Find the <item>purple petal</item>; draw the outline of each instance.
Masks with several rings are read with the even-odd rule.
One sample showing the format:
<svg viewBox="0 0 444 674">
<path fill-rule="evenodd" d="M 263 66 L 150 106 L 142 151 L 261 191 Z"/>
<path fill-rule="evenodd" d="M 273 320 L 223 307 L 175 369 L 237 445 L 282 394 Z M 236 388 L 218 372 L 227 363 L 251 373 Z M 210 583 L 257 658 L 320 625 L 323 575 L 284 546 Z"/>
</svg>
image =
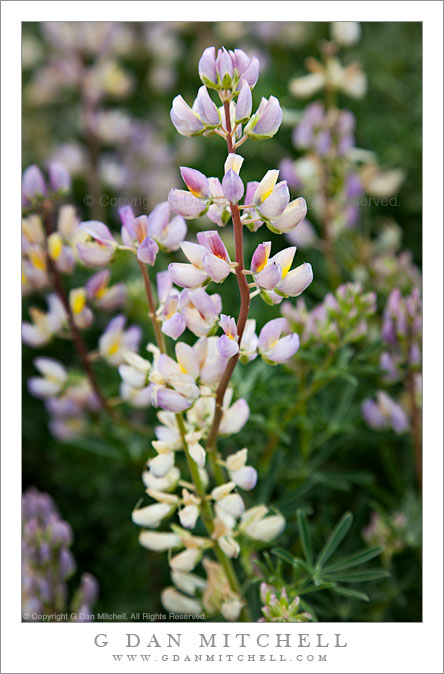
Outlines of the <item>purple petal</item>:
<svg viewBox="0 0 444 674">
<path fill-rule="evenodd" d="M 80 223 L 80 229 L 86 232 L 94 239 L 104 244 L 114 244 L 115 240 L 108 227 L 103 223 L 99 221 L 90 220 L 92 221 L 84 221 Z"/>
<path fill-rule="evenodd" d="M 265 353 L 267 359 L 275 363 L 281 363 L 286 361 L 292 357 L 298 350 L 300 342 L 299 337 L 295 332 L 281 339 L 279 339 L 276 345 Z"/>
<path fill-rule="evenodd" d="M 206 176 L 198 170 L 187 167 L 180 167 L 181 176 L 189 190 L 195 197 L 202 198 L 208 198 L 211 194 L 209 182 Z"/>
<path fill-rule="evenodd" d="M 239 347 L 238 342 L 224 334 L 218 339 L 217 343 L 217 347 L 219 352 L 223 358 L 230 358 L 239 352 Z"/>
<path fill-rule="evenodd" d="M 144 263 L 152 266 L 154 265 L 159 248 L 157 244 L 153 239 L 148 236 L 146 236 L 142 243 L 138 246 L 137 251 L 137 259 Z"/>
<path fill-rule="evenodd" d="M 207 206 L 205 202 L 197 198 L 188 191 L 176 189 L 172 189 L 168 196 L 168 202 L 172 210 L 187 219 L 191 219 L 196 218 L 204 212 Z"/>
<path fill-rule="evenodd" d="M 290 197 L 288 187 L 286 181 L 278 183 L 269 197 L 265 199 L 259 210 L 263 216 L 270 220 L 277 218 L 283 214 L 289 203 Z"/>
<path fill-rule="evenodd" d="M 220 126 L 221 121 L 217 107 L 209 95 L 205 86 L 201 86 L 199 90 L 194 106 L 199 116 L 206 126 L 215 127 Z"/>
<path fill-rule="evenodd" d="M 259 338 L 258 346 L 261 351 L 265 351 L 270 347 L 272 343 L 279 339 L 280 335 L 287 325 L 287 322 L 285 318 L 277 318 L 271 320 L 265 324 L 260 333 Z"/>
<path fill-rule="evenodd" d="M 313 279 L 313 273 L 311 264 L 307 263 L 303 263 L 288 273 L 283 280 L 279 283 L 278 290 L 291 297 L 299 296 L 311 283 Z"/>
<path fill-rule="evenodd" d="M 244 193 L 244 187 L 243 183 L 241 179 L 237 173 L 230 168 L 225 175 L 222 181 L 222 187 L 225 197 L 232 203 L 237 203 L 242 197 Z"/>
<path fill-rule="evenodd" d="M 57 162 L 51 161 L 48 165 L 49 179 L 51 187 L 54 192 L 60 192 L 64 193 L 69 192 L 71 185 L 71 178 L 69 173 L 65 166 Z"/>
<path fill-rule="evenodd" d="M 367 399 L 362 402 L 361 411 L 363 416 L 366 422 L 371 428 L 376 429 L 381 429 L 387 427 L 387 421 L 375 401 L 370 399 Z"/>
<path fill-rule="evenodd" d="M 84 243 L 78 243 L 77 248 L 81 261 L 88 266 L 98 267 L 106 265 L 111 261 L 114 252 L 112 248 L 103 246 L 93 242 L 88 242 Z"/>
<path fill-rule="evenodd" d="M 206 271 L 197 268 L 190 264 L 182 263 L 170 263 L 168 269 L 172 281 L 177 285 L 186 288 L 196 288 L 206 281 L 208 276 Z"/>
<path fill-rule="evenodd" d="M 230 259 L 228 253 L 224 244 L 217 231 L 213 230 L 208 230 L 206 231 L 198 232 L 197 237 L 199 244 L 204 247 L 214 255 L 229 263 Z"/>
<path fill-rule="evenodd" d="M 110 279 L 111 273 L 109 270 L 105 269 L 95 274 L 90 278 L 86 284 L 86 289 L 87 295 L 89 299 L 94 299 L 98 293 L 108 285 Z"/>
<path fill-rule="evenodd" d="M 203 262 L 204 267 L 205 271 L 210 278 L 217 283 L 222 282 L 230 273 L 230 266 L 226 261 L 211 253 L 207 252 L 204 257 Z"/>
<path fill-rule="evenodd" d="M 186 327 L 186 323 L 185 319 L 183 315 L 179 313 L 175 313 L 172 317 L 164 321 L 161 328 L 163 333 L 175 340 L 185 331 Z"/>
<path fill-rule="evenodd" d="M 216 47 L 212 46 L 205 49 L 199 61 L 198 70 L 200 79 L 205 83 L 207 81 L 211 83 L 216 84 L 217 82 L 216 63 L 216 53 L 215 48 Z"/>
<path fill-rule="evenodd" d="M 168 271 L 164 271 L 156 273 L 157 292 L 159 303 L 163 302 L 167 297 L 169 293 L 172 288 L 172 283 L 170 275 Z"/>
<path fill-rule="evenodd" d="M 252 109 L 252 96 L 250 87 L 248 83 L 244 80 L 242 84 L 236 105 L 236 122 L 244 122 L 250 117 Z"/>
<path fill-rule="evenodd" d="M 268 264 L 265 268 L 254 276 L 254 280 L 258 286 L 267 290 L 272 290 L 278 285 L 281 280 L 282 276 L 282 271 L 280 265 L 273 261 Z"/>
<path fill-rule="evenodd" d="M 182 412 L 191 407 L 193 401 L 189 400 L 177 392 L 171 389 L 161 388 L 156 388 L 154 387 L 152 391 L 152 400 L 153 406 L 176 413 Z"/>
<path fill-rule="evenodd" d="M 36 165 L 29 166 L 24 172 L 22 179 L 22 194 L 25 199 L 30 201 L 37 196 L 42 196 L 46 195 L 46 184 L 42 173 Z"/>
</svg>

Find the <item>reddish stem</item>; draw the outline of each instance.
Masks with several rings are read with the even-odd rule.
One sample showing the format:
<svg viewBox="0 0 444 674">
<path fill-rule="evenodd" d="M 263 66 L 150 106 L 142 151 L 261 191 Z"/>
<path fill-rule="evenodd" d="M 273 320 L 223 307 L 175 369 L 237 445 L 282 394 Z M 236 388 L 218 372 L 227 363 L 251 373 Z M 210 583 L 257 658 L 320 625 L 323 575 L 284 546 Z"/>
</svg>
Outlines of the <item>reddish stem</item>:
<svg viewBox="0 0 444 674">
<path fill-rule="evenodd" d="M 250 301 L 250 293 L 248 283 L 244 271 L 243 240 L 243 226 L 240 216 L 239 208 L 237 204 L 230 204 L 235 240 L 236 261 L 237 265 L 235 270 L 239 289 L 240 299 L 240 309 L 237 324 L 238 339 L 240 344 L 248 316 Z M 215 451 L 218 432 L 222 417 L 222 408 L 224 396 L 228 385 L 239 358 L 239 353 L 230 358 L 216 392 L 216 406 L 212 424 L 207 441 L 206 448 L 208 452 Z M 227 132 L 227 144 L 229 154 L 234 152 L 231 126 L 231 122 L 229 114 L 229 101 L 224 101 L 224 107 Z"/>
<path fill-rule="evenodd" d="M 139 259 L 138 262 L 144 281 L 146 295 L 149 308 L 149 314 L 155 333 L 157 343 L 160 349 L 164 353 L 166 353 L 166 347 L 163 333 L 162 333 L 159 319 L 157 317 L 155 304 L 152 292 L 150 280 L 146 266 Z"/>
<path fill-rule="evenodd" d="M 69 301 L 63 287 L 62 281 L 57 268 L 48 254 L 47 257 L 47 262 L 53 287 L 63 306 L 67 316 L 68 324 L 75 347 L 80 358 L 84 369 L 91 386 L 95 393 L 104 411 L 113 419 L 117 418 L 115 411 L 110 408 L 105 397 L 100 388 L 92 368 L 89 358 L 87 349 L 76 324 L 74 318 Z M 43 219 L 46 237 L 48 237 L 53 231 L 53 225 L 50 213 L 48 211 Z"/>
</svg>

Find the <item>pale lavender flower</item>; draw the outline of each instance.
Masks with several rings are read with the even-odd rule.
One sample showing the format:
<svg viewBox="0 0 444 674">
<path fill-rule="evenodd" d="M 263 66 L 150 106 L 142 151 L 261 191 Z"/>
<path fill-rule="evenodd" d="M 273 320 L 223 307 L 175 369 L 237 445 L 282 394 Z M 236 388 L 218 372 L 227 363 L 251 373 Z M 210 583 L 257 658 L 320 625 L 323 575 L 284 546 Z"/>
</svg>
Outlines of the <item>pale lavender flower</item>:
<svg viewBox="0 0 444 674">
<path fill-rule="evenodd" d="M 224 333 L 218 340 L 217 344 L 220 354 L 225 358 L 230 358 L 239 352 L 238 335 L 236 323 L 233 318 L 224 314 L 221 314 L 220 319 L 220 323 Z"/>
<path fill-rule="evenodd" d="M 71 185 L 71 180 L 69 172 L 64 165 L 54 161 L 50 161 L 48 165 L 49 180 L 51 188 L 55 193 L 63 194 L 69 192 Z"/>
<path fill-rule="evenodd" d="M 259 108 L 256 112 L 250 119 L 244 130 L 244 134 L 254 139 L 261 140 L 273 137 L 277 132 L 280 126 L 282 119 L 282 111 L 278 99 L 272 96 L 268 99 L 262 98 Z"/>
<path fill-rule="evenodd" d="M 29 166 L 24 172 L 22 179 L 22 197 L 23 205 L 28 206 L 36 199 L 44 197 L 47 193 L 46 183 L 42 173 L 36 165 Z"/>
<path fill-rule="evenodd" d="M 222 181 L 222 187 L 224 195 L 231 203 L 237 203 L 242 197 L 244 193 L 244 186 L 242 181 L 238 174 L 232 169 L 229 169 L 225 175 Z"/>
<path fill-rule="evenodd" d="M 258 350 L 263 359 L 272 364 L 278 364 L 290 359 L 297 351 L 299 347 L 299 338 L 297 334 L 293 333 L 282 338 L 281 335 L 288 325 L 285 318 L 276 318 L 268 322 L 262 329 L 259 335 Z"/>
<path fill-rule="evenodd" d="M 409 427 L 408 417 L 402 407 L 397 403 L 384 391 L 377 391 L 376 401 L 367 398 L 362 405 L 362 413 L 366 422 L 371 428 L 378 429 L 383 429 L 392 428 L 398 435 L 408 431 Z"/>
</svg>

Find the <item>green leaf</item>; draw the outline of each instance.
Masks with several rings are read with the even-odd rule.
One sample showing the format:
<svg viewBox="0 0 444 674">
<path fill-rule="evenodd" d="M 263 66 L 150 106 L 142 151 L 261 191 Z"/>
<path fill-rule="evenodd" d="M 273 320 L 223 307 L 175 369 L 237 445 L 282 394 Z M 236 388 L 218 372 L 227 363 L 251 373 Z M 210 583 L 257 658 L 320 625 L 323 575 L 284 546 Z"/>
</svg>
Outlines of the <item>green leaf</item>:
<svg viewBox="0 0 444 674">
<path fill-rule="evenodd" d="M 279 549 L 274 549 L 270 552 L 276 556 L 289 564 L 294 567 L 303 569 L 303 571 L 309 574 L 311 570 L 303 560 L 294 557 L 287 551 L 283 549 L 277 548 Z"/>
<path fill-rule="evenodd" d="M 297 513 L 297 518 L 299 533 L 301 538 L 301 542 L 304 556 L 309 566 L 312 567 L 313 565 L 313 553 L 312 546 L 311 537 L 307 520 L 304 513 L 300 509 Z"/>
<path fill-rule="evenodd" d="M 366 562 L 381 554 L 383 551 L 383 547 L 372 547 L 363 549 L 340 559 L 324 568 L 324 572 L 329 573 L 342 570 L 365 563 Z"/>
<path fill-rule="evenodd" d="M 302 590 L 298 591 L 298 595 L 300 596 L 319 591 L 327 589 L 334 589 L 337 585 L 333 582 L 323 582 L 318 585 L 314 586 L 310 586 Z"/>
<path fill-rule="evenodd" d="M 349 571 L 348 573 L 331 573 L 323 575 L 323 580 L 338 582 L 366 582 L 390 576 L 390 573 L 384 569 L 364 569 L 362 570 Z"/>
<path fill-rule="evenodd" d="M 324 546 L 317 560 L 316 565 L 320 569 L 326 561 L 327 561 L 339 545 L 350 529 L 353 519 L 353 515 L 349 512 L 344 514 L 339 522 L 331 533 Z"/>
<path fill-rule="evenodd" d="M 358 599 L 364 601 L 369 602 L 369 598 L 367 594 L 352 589 L 346 588 L 339 586 L 333 586 L 332 591 L 338 594 L 348 597 Z"/>
</svg>

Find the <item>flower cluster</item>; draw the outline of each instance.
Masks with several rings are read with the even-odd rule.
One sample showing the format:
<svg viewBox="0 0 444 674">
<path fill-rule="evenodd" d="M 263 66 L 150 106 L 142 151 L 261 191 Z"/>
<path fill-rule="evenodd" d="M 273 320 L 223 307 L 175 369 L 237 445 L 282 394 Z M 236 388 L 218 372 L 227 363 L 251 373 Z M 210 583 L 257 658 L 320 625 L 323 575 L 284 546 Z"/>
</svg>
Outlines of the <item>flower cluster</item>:
<svg viewBox="0 0 444 674">
<path fill-rule="evenodd" d="M 44 400 L 47 411 L 50 417 L 50 429 L 54 436 L 61 440 L 68 440 L 86 431 L 88 416 L 98 412 L 100 405 L 96 395 L 92 389 L 88 379 L 75 373 L 68 373 L 61 363 L 51 358 L 40 357 L 33 360 L 34 364 L 40 375 L 28 378 L 28 389 L 33 396 Z"/>
<path fill-rule="evenodd" d="M 300 607 L 300 598 L 296 597 L 290 602 L 285 588 L 282 588 L 279 597 L 277 591 L 273 588 L 266 585 L 266 583 L 262 583 L 260 589 L 260 593 L 262 604 L 262 612 L 263 616 L 258 622 L 308 622 L 312 620 L 312 616 L 306 612 L 301 612 Z"/>
<path fill-rule="evenodd" d="M 75 562 L 70 549 L 72 542 L 72 533 L 70 525 L 61 518 L 51 497 L 31 487 L 22 496 L 22 524 L 23 530 L 22 553 L 22 610 L 27 621 L 41 621 L 41 616 L 67 612 L 68 601 L 67 580 L 75 572 Z M 75 622 L 87 621 L 97 597 L 98 585 L 94 577 L 87 573 L 81 576 L 80 586 L 73 599 L 72 608 L 76 615 Z"/>
<path fill-rule="evenodd" d="M 338 287 L 335 293 L 328 293 L 322 303 L 321 303 L 308 312 L 303 299 L 298 300 L 296 307 L 287 302 L 282 305 L 282 313 L 287 319 L 300 336 L 302 346 L 318 345 L 336 346 L 355 342 L 364 338 L 368 332 L 368 319 L 376 312 L 376 295 L 372 292 L 365 293 L 359 283 L 347 283 Z"/>
</svg>

